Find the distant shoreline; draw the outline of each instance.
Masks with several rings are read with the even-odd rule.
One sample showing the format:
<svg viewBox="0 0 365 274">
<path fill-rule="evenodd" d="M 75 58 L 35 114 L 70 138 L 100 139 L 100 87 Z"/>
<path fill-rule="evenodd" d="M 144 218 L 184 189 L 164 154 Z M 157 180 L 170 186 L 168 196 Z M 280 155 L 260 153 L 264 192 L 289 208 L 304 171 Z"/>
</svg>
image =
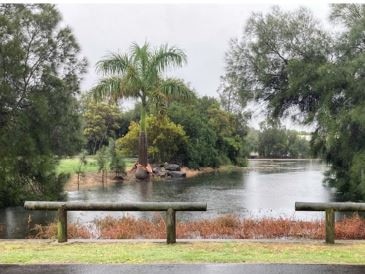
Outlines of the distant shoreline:
<svg viewBox="0 0 365 274">
<path fill-rule="evenodd" d="M 219 172 L 239 171 L 240 170 L 245 171 L 261 169 L 275 169 L 279 167 L 266 166 L 260 167 L 249 167 L 251 166 L 242 167 L 230 165 L 227 165 L 216 168 L 210 167 L 202 167 L 198 169 L 191 169 L 187 167 L 182 167 L 180 170 L 186 173 L 186 178 L 192 178 L 197 176 Z M 83 178 L 81 178 L 80 183 L 79 189 L 82 190 L 103 186 L 103 184 L 101 182 L 101 173 L 95 172 L 87 172 Z M 118 184 L 128 184 L 136 182 L 134 175 L 128 172 L 127 173 L 123 180 L 119 180 L 115 179 L 114 172 L 110 172 L 107 177 L 107 181 L 104 186 L 108 186 Z M 248 159 L 248 161 L 255 162 L 273 161 L 274 162 L 297 161 L 305 161 L 310 160 L 319 161 L 322 159 L 312 159 L 308 158 L 304 159 L 292 159 L 288 158 L 284 159 L 280 158 L 257 158 L 253 159 Z M 77 174 L 72 174 L 70 178 L 67 182 L 64 187 L 64 191 L 78 191 L 77 180 Z M 152 177 L 151 180 L 155 182 L 161 181 L 166 181 L 166 178 L 156 177 Z"/>
<path fill-rule="evenodd" d="M 203 167 L 198 169 L 191 169 L 187 167 L 181 167 L 181 171 L 186 173 L 186 178 L 190 178 L 198 176 L 204 174 L 229 170 L 236 168 L 239 169 L 243 167 L 227 166 L 223 166 L 218 168 L 207 167 Z M 80 181 L 79 189 L 82 190 L 103 186 L 101 182 L 101 173 L 95 172 L 87 172 L 84 177 L 81 178 Z M 123 180 L 119 180 L 115 179 L 115 175 L 113 171 L 108 174 L 106 182 L 105 181 L 104 186 L 108 186 L 118 184 L 127 184 L 134 183 L 138 181 L 134 176 L 134 173 L 127 172 L 127 175 L 125 175 Z M 66 183 L 64 187 L 64 191 L 78 191 L 77 178 L 77 174 L 72 174 L 69 179 Z M 152 176 L 151 181 L 165 181 L 167 178 L 156 177 Z"/>
</svg>

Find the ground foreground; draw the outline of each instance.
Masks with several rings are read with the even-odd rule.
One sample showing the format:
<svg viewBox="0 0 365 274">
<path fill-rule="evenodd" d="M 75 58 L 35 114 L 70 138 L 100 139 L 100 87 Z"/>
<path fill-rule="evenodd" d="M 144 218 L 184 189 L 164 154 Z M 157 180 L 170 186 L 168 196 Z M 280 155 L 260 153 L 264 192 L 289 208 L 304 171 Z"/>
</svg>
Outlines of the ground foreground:
<svg viewBox="0 0 365 274">
<path fill-rule="evenodd" d="M 40 273 L 47 274 L 63 274 L 67 273 L 80 274 L 88 273 L 97 274 L 169 274 L 173 273 L 178 274 L 194 273 L 195 274 L 240 274 L 244 273 L 257 274 L 290 274 L 294 273 L 307 274 L 363 274 L 365 271 L 365 266 L 353 265 L 321 265 L 317 264 L 313 265 L 303 264 L 145 264 L 137 265 L 133 264 L 105 265 L 76 264 L 26 265 L 0 265 L 0 273 L 5 274 L 17 274 L 21 273 L 36 274 Z"/>
<path fill-rule="evenodd" d="M 102 241 L 90 242 L 70 241 L 69 243 L 59 244 L 54 241 L 36 240 L 1 240 L 0 245 L 0 264 L 50 264 L 79 263 L 108 264 L 122 263 L 133 264 L 162 263 L 288 263 L 293 264 L 297 263 L 314 264 L 365 264 L 365 241 L 340 241 L 334 245 L 327 245 L 319 241 L 298 241 L 294 242 L 286 241 L 190 241 L 180 242 L 174 245 L 167 245 L 163 242 L 139 241 Z"/>
</svg>

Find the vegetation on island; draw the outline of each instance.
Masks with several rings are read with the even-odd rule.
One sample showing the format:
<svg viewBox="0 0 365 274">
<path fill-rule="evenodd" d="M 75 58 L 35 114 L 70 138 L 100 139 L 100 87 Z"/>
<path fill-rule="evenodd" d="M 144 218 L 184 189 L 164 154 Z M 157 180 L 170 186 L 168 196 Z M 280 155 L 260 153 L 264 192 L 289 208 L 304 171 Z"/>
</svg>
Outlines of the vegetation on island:
<svg viewBox="0 0 365 274">
<path fill-rule="evenodd" d="M 148 108 L 154 106 L 158 110 L 164 108 L 166 104 L 175 99 L 188 98 L 193 97 L 193 93 L 189 89 L 182 80 L 174 78 L 163 78 L 162 75 L 169 67 L 180 67 L 185 63 L 187 58 L 184 52 L 178 48 L 163 45 L 156 49 L 151 49 L 150 45 L 146 42 L 143 46 L 133 43 L 130 48 L 130 52 L 125 54 L 112 54 L 106 57 L 97 63 L 97 70 L 106 75 L 92 91 L 96 99 L 100 98 L 115 102 L 119 99 L 130 98 L 138 99 L 140 103 L 139 107 L 140 113 L 138 155 L 138 162 L 142 167 L 146 167 L 148 163 L 146 125 L 146 116 Z M 138 173 L 138 169 L 136 175 L 141 179 L 147 178 L 147 172 Z"/>
</svg>

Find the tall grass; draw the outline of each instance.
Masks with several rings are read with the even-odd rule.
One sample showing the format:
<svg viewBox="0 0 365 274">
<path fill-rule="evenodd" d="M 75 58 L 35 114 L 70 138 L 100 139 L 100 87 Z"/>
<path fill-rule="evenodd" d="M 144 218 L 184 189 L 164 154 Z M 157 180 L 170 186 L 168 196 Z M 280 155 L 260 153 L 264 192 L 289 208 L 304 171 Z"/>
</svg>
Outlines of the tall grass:
<svg viewBox="0 0 365 274">
<path fill-rule="evenodd" d="M 57 236 L 57 222 L 56 224 L 55 222 L 48 225 L 41 225 L 37 224 L 30 230 L 29 234 L 29 238 L 42 239 L 49 239 L 56 238 Z M 93 233 L 90 230 L 90 229 L 83 225 L 77 224 L 68 224 L 67 229 L 68 238 L 72 239 L 73 238 L 86 239 L 95 237 Z"/>
<path fill-rule="evenodd" d="M 324 239 L 325 235 L 325 227 L 323 221 L 302 221 L 291 218 L 283 218 L 241 219 L 232 215 L 226 215 L 213 219 L 197 221 L 177 222 L 177 238 L 184 239 L 272 239 L 276 238 L 311 239 Z M 130 216 L 119 218 L 106 217 L 95 221 L 97 232 L 92 234 L 88 227 L 78 224 L 70 224 L 68 227 L 68 238 L 94 238 L 96 237 L 106 239 L 134 239 L 138 238 L 151 239 L 164 239 L 166 236 L 164 219 L 160 216 L 156 216 L 153 220 L 138 219 Z M 353 216 L 336 222 L 336 239 L 365 239 L 365 219 L 354 214 Z M 57 232 L 55 223 L 48 226 L 42 226 L 38 225 L 33 229 L 32 238 L 55 238 Z"/>
</svg>

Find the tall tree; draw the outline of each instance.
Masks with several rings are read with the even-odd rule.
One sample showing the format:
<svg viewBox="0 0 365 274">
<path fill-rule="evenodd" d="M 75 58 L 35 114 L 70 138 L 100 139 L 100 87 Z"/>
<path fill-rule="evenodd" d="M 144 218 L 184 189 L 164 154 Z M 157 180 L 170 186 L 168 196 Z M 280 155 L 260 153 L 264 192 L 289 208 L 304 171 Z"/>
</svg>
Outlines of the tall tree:
<svg viewBox="0 0 365 274">
<path fill-rule="evenodd" d="M 142 46 L 133 43 L 128 54 L 111 54 L 97 63 L 97 68 L 99 72 L 103 73 L 105 77 L 93 90 L 97 98 L 106 98 L 116 100 L 123 98 L 134 98 L 140 100 L 141 108 L 138 160 L 140 165 L 146 167 L 148 162 L 147 155 L 146 114 L 147 107 L 152 104 L 159 105 L 165 103 L 177 98 L 187 98 L 193 95 L 182 81 L 174 78 L 163 78 L 162 74 L 170 67 L 178 67 L 183 65 L 186 61 L 186 56 L 184 52 L 177 48 L 164 45 L 156 49 L 151 49 L 150 45 L 146 43 Z"/>
<path fill-rule="evenodd" d="M 225 164 L 245 165 L 246 152 L 244 138 L 247 132 L 246 124 L 234 115 L 221 109 L 219 103 L 214 97 L 205 97 L 193 99 L 189 104 L 182 102 L 174 102 L 168 109 L 167 114 L 174 123 L 181 125 L 189 138 L 183 163 L 190 167 L 195 168 L 207 166 L 216 167 Z"/>
<path fill-rule="evenodd" d="M 261 122 L 260 128 L 260 132 L 258 134 L 258 142 L 257 146 L 260 157 L 267 158 L 309 158 L 310 154 L 309 141 L 300 136 L 299 132 L 292 130 L 288 130 L 280 124 L 271 122 L 272 121 Z"/>
<path fill-rule="evenodd" d="M 84 125 L 83 134 L 87 140 L 87 144 L 86 146 L 89 153 L 94 154 L 104 145 L 108 143 L 109 138 L 116 138 L 115 133 L 119 126 L 122 120 L 122 115 L 118 107 L 114 104 L 110 104 L 103 102 L 96 102 L 90 99 L 85 101 L 85 105 L 83 111 L 83 117 Z"/>
<path fill-rule="evenodd" d="M 56 175 L 55 170 L 56 163 L 54 155 L 62 155 L 75 153 L 81 146 L 79 114 L 76 96 L 79 91 L 80 76 L 86 67 L 86 62 L 78 57 L 80 49 L 70 29 L 61 25 L 61 16 L 54 5 L 43 4 L 35 5 L 11 4 L 0 4 L 0 11 L 0 184 L 0 207 L 15 204 L 20 204 L 25 198 L 36 198 L 51 199 L 58 198 L 62 190 L 65 177 Z"/>
<path fill-rule="evenodd" d="M 268 15 L 255 14 L 248 20 L 243 37 L 231 50 L 238 50 L 243 58 L 236 58 L 233 62 L 238 72 L 238 83 L 243 84 L 250 95 L 260 101 L 265 102 L 272 117 L 277 118 L 289 115 L 306 124 L 312 124 L 315 128 L 312 140 L 313 150 L 327 160 L 331 165 L 331 169 L 327 175 L 327 181 L 348 198 L 365 198 L 365 178 L 364 174 L 365 154 L 365 116 L 364 112 L 365 99 L 363 87 L 365 86 L 365 72 L 364 68 L 365 54 L 365 5 L 355 4 L 333 4 L 331 8 L 331 24 L 341 24 L 340 32 L 334 35 L 322 29 L 320 23 L 312 16 L 311 12 L 303 8 L 293 12 L 284 12 L 275 7 Z"/>
<path fill-rule="evenodd" d="M 248 102 L 251 98 L 251 93 L 245 89 L 247 88 L 244 75 L 245 70 L 241 68 L 245 61 L 245 55 L 239 43 L 238 39 L 231 39 L 229 43 L 230 50 L 225 54 L 225 74 L 221 78 L 221 83 L 218 90 L 220 101 L 222 106 L 225 110 L 229 112 L 238 114 L 242 114 L 242 109 L 246 108 Z"/>
</svg>

